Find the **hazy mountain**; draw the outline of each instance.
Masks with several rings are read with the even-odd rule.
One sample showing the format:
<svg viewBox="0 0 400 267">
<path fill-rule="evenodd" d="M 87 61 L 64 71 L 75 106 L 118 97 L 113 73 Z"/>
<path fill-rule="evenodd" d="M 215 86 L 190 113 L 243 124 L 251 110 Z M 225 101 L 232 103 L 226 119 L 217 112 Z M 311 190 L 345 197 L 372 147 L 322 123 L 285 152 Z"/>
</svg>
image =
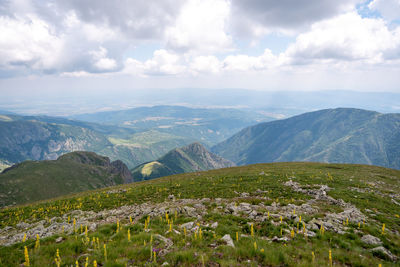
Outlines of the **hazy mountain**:
<svg viewBox="0 0 400 267">
<path fill-rule="evenodd" d="M 135 181 L 152 179 L 158 177 L 182 173 L 207 170 L 216 169 L 234 166 L 234 163 L 221 157 L 207 151 L 205 147 L 198 143 L 194 143 L 187 146 L 175 149 L 172 150 L 162 157 L 157 160 L 142 164 L 131 170 Z"/>
<path fill-rule="evenodd" d="M 219 108 L 210 109 L 206 108 L 191 108 L 180 106 L 155 106 L 153 107 L 143 107 L 117 111 L 112 111 L 78 115 L 71 117 L 79 120 L 110 125 L 117 125 L 134 129 L 140 131 L 151 129 L 177 136 L 193 139 L 208 145 L 213 145 L 224 140 L 245 127 L 264 121 L 270 121 L 274 119 L 266 114 L 251 111 L 235 109 Z"/>
<path fill-rule="evenodd" d="M 132 182 L 132 177 L 126 165 L 120 161 L 116 161 L 110 162 L 109 158 L 100 156 L 92 152 L 74 152 L 63 155 L 56 160 L 36 161 L 26 161 L 13 166 L 3 171 L 0 175 L 0 206 L 30 202 L 57 197 L 62 195 L 84 191 L 114 185 Z"/>
<path fill-rule="evenodd" d="M 78 150 L 91 151 L 110 157 L 113 160 L 120 159 L 131 168 L 147 161 L 153 160 L 161 156 L 173 148 L 188 144 L 194 140 L 155 131 L 136 133 L 133 129 L 128 128 L 76 121 L 67 119 L 43 116 L 28 116 L 0 115 L 0 165 L 11 165 L 26 160 L 38 160 L 55 159 L 62 154 Z"/>
<path fill-rule="evenodd" d="M 0 159 L 4 159 L 8 162 L 15 163 L 30 159 L 32 160 L 55 159 L 60 155 L 69 152 L 77 150 L 99 151 L 105 147 L 112 145 L 104 135 L 85 127 L 63 124 L 42 122 L 30 117 L 12 116 L 1 115 L 0 120 Z"/>
<path fill-rule="evenodd" d="M 90 92 L 83 90 L 73 96 L 69 95 L 68 90 L 64 90 L 62 95 L 40 94 L 33 95 L 30 91 L 26 93 L 30 96 L 20 100 L 18 91 L 10 91 L 0 99 L 0 109 L 10 110 L 18 113 L 31 114 L 46 114 L 69 116 L 73 114 L 92 113 L 101 110 L 118 110 L 122 107 L 132 107 L 156 105 L 178 105 L 192 107 L 200 107 L 221 108 L 226 107 L 245 108 L 251 110 L 263 110 L 273 116 L 282 114 L 287 117 L 321 109 L 340 107 L 351 107 L 382 112 L 400 112 L 400 93 L 378 92 L 366 92 L 343 90 L 297 91 L 287 91 L 279 90 L 273 91 L 251 90 L 234 88 L 220 89 L 194 88 L 164 89 L 129 90 L 114 88 L 111 94 L 100 94 L 98 90 Z M 16 102 L 17 97 L 20 101 Z"/>
<path fill-rule="evenodd" d="M 400 169 L 400 114 L 383 114 L 376 112 L 357 109 L 339 108 L 337 109 L 330 109 L 307 113 L 287 119 L 263 123 L 244 129 L 225 141 L 213 147 L 212 151 L 240 165 L 265 162 L 302 161 L 309 161 L 355 163 L 371 164 Z"/>
</svg>

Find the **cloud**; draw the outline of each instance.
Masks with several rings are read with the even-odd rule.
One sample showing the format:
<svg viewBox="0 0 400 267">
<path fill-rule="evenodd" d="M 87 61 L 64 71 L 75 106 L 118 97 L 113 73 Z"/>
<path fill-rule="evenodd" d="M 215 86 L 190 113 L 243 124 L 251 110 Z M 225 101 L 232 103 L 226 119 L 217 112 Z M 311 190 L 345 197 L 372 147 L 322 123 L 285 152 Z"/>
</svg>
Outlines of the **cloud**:
<svg viewBox="0 0 400 267">
<path fill-rule="evenodd" d="M 183 0 L 162 0 L 152 1 L 130 0 L 117 0 L 113 1 L 103 0 L 96 0 L 96 2 L 89 0 L 70 0 L 50 2 L 55 5 L 50 8 L 43 8 L 43 1 L 38 0 L 35 4 L 43 9 L 42 13 L 54 15 L 54 10 L 60 12 L 73 11 L 82 22 L 95 25 L 103 24 L 122 33 L 128 38 L 134 40 L 147 40 L 152 39 L 159 40 L 163 37 L 165 28 L 174 23 L 176 16 L 184 2 Z"/>
<path fill-rule="evenodd" d="M 93 64 L 95 68 L 96 68 L 100 71 L 104 71 L 111 70 L 115 69 L 117 66 L 117 64 L 115 60 L 107 57 L 107 51 L 104 47 L 100 47 L 99 50 L 91 51 L 89 51 L 89 54 L 92 55 L 93 60 Z"/>
<path fill-rule="evenodd" d="M 377 11 L 384 17 L 390 20 L 395 20 L 400 19 L 400 1 L 398 0 L 373 0 L 373 1 L 369 3 L 368 7 L 372 10 L 376 10 Z"/>
<path fill-rule="evenodd" d="M 265 49 L 264 53 L 257 57 L 245 55 L 230 55 L 225 58 L 223 62 L 223 67 L 225 71 L 259 71 L 269 69 L 278 66 L 279 62 L 278 57 L 274 56 L 270 49 Z"/>
<path fill-rule="evenodd" d="M 367 18 L 363 18 L 355 12 L 351 12 L 313 24 L 310 31 L 298 35 L 295 43 L 290 45 L 285 53 L 286 56 L 292 60 L 291 64 L 309 64 L 317 62 L 324 63 L 328 63 L 334 61 L 341 61 L 345 62 L 360 61 L 371 64 L 378 64 L 383 63 L 388 58 L 389 53 L 394 54 L 393 51 L 397 51 L 400 47 L 400 28 L 389 29 L 386 23 L 383 19 Z"/>
<path fill-rule="evenodd" d="M 283 32 L 288 34 L 296 32 L 305 28 L 318 21 L 334 17 L 339 14 L 350 11 L 355 9 L 355 4 L 362 1 L 358 0 L 299 0 L 295 1 L 289 0 L 249 0 L 245 1 L 239 0 L 232 0 L 232 29 L 238 36 L 247 37 L 257 37 L 273 31 Z"/>
<path fill-rule="evenodd" d="M 90 72 L 107 72 L 113 70 L 118 70 L 124 49 L 129 45 L 127 41 L 119 31 L 112 29 L 105 23 L 100 23 L 96 25 L 81 21 L 74 11 L 63 12 L 54 25 L 48 17 L 40 15 L 30 1 L 15 1 L 5 5 L 8 13 L 0 16 L 0 57 L 0 66 L 2 74 L 6 73 L 10 76 L 32 74 L 60 73 L 85 71 Z M 92 53 L 100 47 L 107 53 L 107 57 Z M 56 8 L 53 13 L 58 13 Z"/>
<path fill-rule="evenodd" d="M 0 16 L 0 68 L 14 74 L 30 71 L 38 71 L 50 72 L 57 66 L 57 60 L 61 55 L 63 47 L 63 40 L 52 33 L 52 27 L 42 20 L 34 15 L 30 15 L 24 18 L 17 16 L 13 18 L 4 16 Z"/>
<path fill-rule="evenodd" d="M 190 64 L 190 69 L 194 74 L 201 73 L 217 73 L 221 71 L 221 63 L 216 56 L 198 56 L 194 58 Z"/>
<path fill-rule="evenodd" d="M 132 58 L 128 58 L 125 62 L 125 68 L 123 72 L 129 74 L 133 74 L 138 76 L 165 75 L 176 75 L 185 72 L 186 68 L 182 61 L 182 58 L 178 55 L 174 53 L 169 52 L 163 49 L 154 51 L 152 58 L 143 62 L 136 60 Z"/>
<path fill-rule="evenodd" d="M 397 19 L 398 0 L 373 0 L 368 7 L 380 12 L 383 18 L 364 18 L 357 13 L 356 6 L 362 0 L 284 0 L 280 1 L 268 0 L 164 0 L 154 1 L 122 0 L 110 1 L 68 0 L 63 1 L 45 0 L 22 0 L 14 1 L 0 0 L 0 77 L 52 74 L 71 77 L 94 77 L 124 74 L 140 77 L 170 76 L 199 78 L 213 75 L 217 77 L 241 74 L 262 75 L 285 71 L 310 72 L 319 68 L 344 67 L 355 70 L 367 67 L 386 66 L 397 66 L 400 58 L 400 26 L 387 20 Z M 292 35 L 296 40 L 279 54 L 273 54 L 263 37 L 272 32 Z M 131 54 L 138 54 L 134 47 L 144 47 L 148 43 L 154 44 L 154 51 L 148 48 L 140 61 Z M 253 43 L 258 51 L 262 51 L 257 56 L 252 47 L 242 48 L 248 43 Z"/>
<path fill-rule="evenodd" d="M 226 0 L 189 0 L 182 8 L 174 24 L 166 29 L 166 40 L 167 48 L 174 50 L 174 51 L 187 52 L 193 51 L 211 53 L 232 49 L 233 45 L 231 36 L 227 32 L 227 21 L 230 14 L 230 3 Z"/>
</svg>

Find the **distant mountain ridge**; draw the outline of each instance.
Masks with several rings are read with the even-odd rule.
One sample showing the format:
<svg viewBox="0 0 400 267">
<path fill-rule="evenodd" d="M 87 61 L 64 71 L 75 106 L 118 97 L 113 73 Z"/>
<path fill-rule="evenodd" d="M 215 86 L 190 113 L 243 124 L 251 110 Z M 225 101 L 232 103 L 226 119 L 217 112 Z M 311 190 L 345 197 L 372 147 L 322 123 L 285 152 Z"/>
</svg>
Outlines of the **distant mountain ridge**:
<svg viewBox="0 0 400 267">
<path fill-rule="evenodd" d="M 113 160 L 121 159 L 130 169 L 142 163 L 157 159 L 174 148 L 184 146 L 196 141 L 206 145 L 211 146 L 225 139 L 245 127 L 263 121 L 272 119 L 265 115 L 244 110 L 230 109 L 223 109 L 191 108 L 179 106 L 153 106 L 117 111 L 96 113 L 76 116 L 72 119 L 46 116 L 24 116 L 12 114 L 0 114 L 0 169 L 25 160 L 42 160 L 55 159 L 62 154 L 74 151 L 91 151 L 109 157 Z M 87 119 L 91 122 L 81 121 Z"/>
<path fill-rule="evenodd" d="M 235 166 L 234 163 L 210 152 L 206 150 L 204 146 L 199 143 L 194 143 L 187 146 L 175 149 L 172 150 L 160 158 L 158 160 L 142 164 L 132 170 L 132 174 L 135 181 L 146 180 L 164 176 L 182 173 L 199 171 L 223 168 Z"/>
<path fill-rule="evenodd" d="M 264 121 L 271 121 L 273 118 L 259 112 L 229 108 L 192 108 L 181 106 L 176 106 L 160 105 L 162 106 L 142 107 L 116 111 L 108 111 L 89 114 L 76 115 L 71 118 L 75 119 L 108 125 L 117 125 L 131 128 L 137 131 L 142 131 L 145 129 L 153 129 L 161 132 L 193 139 L 195 141 L 201 142 L 208 146 L 214 145 L 224 140 L 245 127 Z"/>
<path fill-rule="evenodd" d="M 307 113 L 282 120 L 258 124 L 244 129 L 225 141 L 213 147 L 212 151 L 223 157 L 231 160 L 239 165 L 268 162 L 301 161 L 313 161 L 339 163 L 354 163 L 369 164 L 400 169 L 400 114 L 382 114 L 377 112 L 350 108 L 339 108 L 337 109 L 328 109 Z"/>
<path fill-rule="evenodd" d="M 153 131 L 148 134 L 142 133 L 136 133 L 135 129 L 78 121 L 55 117 L 39 116 L 0 115 L 0 167 L 4 165 L 10 165 L 27 160 L 44 160 L 55 159 L 61 155 L 67 153 L 74 151 L 92 151 L 109 157 L 114 160 L 118 159 L 122 160 L 131 168 L 141 163 L 158 158 L 171 149 L 175 147 L 185 145 L 193 141 L 182 137 L 178 137 L 171 135 L 158 133 Z M 153 140 L 143 141 L 143 135 L 154 137 Z"/>
<path fill-rule="evenodd" d="M 0 206 L 15 204 L 19 204 L 36 201 L 89 190 L 114 185 L 128 183 L 133 181 L 131 173 L 125 164 L 119 160 L 111 162 L 109 158 L 100 156 L 92 152 L 76 151 L 61 156 L 56 160 L 34 161 L 26 161 L 12 166 L 4 170 L 0 175 Z"/>
</svg>

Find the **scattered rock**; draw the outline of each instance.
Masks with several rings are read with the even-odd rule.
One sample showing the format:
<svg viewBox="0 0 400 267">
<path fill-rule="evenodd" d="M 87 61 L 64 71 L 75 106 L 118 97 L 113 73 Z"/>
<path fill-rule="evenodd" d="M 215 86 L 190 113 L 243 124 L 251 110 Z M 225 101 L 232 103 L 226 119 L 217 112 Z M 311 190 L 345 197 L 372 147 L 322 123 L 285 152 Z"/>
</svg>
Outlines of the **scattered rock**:
<svg viewBox="0 0 400 267">
<path fill-rule="evenodd" d="M 385 248 L 381 246 L 371 249 L 372 252 L 376 254 L 378 254 L 378 256 L 382 256 L 386 257 L 392 261 L 397 261 L 397 257 L 390 252 L 390 251 Z M 382 255 L 379 255 L 380 254 Z"/>
<path fill-rule="evenodd" d="M 30 224 L 23 222 L 16 224 L 16 227 L 20 229 L 26 229 L 31 226 Z"/>
<path fill-rule="evenodd" d="M 379 238 L 368 234 L 369 235 L 364 235 L 361 239 L 361 241 L 367 244 L 372 245 L 381 245 L 382 243 L 382 242 Z"/>
<path fill-rule="evenodd" d="M 185 223 L 179 226 L 182 228 L 186 228 L 186 230 L 191 230 L 193 228 L 194 224 L 194 222 L 189 222 Z"/>
<path fill-rule="evenodd" d="M 286 237 L 283 237 L 279 238 L 276 236 L 275 235 L 272 239 L 273 242 L 286 242 L 290 240 Z"/>
<path fill-rule="evenodd" d="M 57 243 L 61 243 L 63 241 L 63 237 L 59 236 L 61 237 L 59 237 L 54 241 Z"/>
<path fill-rule="evenodd" d="M 227 246 L 235 247 L 235 246 L 231 237 L 229 234 L 224 235 L 221 239 L 222 240 L 227 244 Z"/>
<path fill-rule="evenodd" d="M 164 248 L 159 251 L 159 256 L 164 256 L 168 253 L 170 249 L 173 245 L 173 241 L 161 235 L 155 233 L 154 238 L 160 240 L 165 244 Z"/>
<path fill-rule="evenodd" d="M 216 229 L 218 226 L 218 222 L 213 222 L 215 223 L 211 224 L 211 228 Z"/>
</svg>

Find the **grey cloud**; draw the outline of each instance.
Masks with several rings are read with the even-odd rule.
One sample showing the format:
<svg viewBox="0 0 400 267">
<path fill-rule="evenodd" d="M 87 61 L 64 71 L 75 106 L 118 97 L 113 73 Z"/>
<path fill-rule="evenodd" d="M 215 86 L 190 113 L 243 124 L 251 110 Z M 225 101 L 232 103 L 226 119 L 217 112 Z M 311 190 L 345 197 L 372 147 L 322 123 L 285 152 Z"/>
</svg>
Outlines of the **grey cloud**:
<svg viewBox="0 0 400 267">
<path fill-rule="evenodd" d="M 241 36 L 253 36 L 252 28 L 255 26 L 261 26 L 270 30 L 287 30 L 291 31 L 300 29 L 308 26 L 317 21 L 332 17 L 343 12 L 351 9 L 358 0 L 270 0 L 232 0 L 232 19 L 233 31 Z"/>
<path fill-rule="evenodd" d="M 24 21 L 29 24 L 31 19 L 30 13 L 46 22 L 49 26 L 50 34 L 63 42 L 61 55 L 53 55 L 49 50 L 46 58 L 52 57 L 56 59 L 52 65 L 41 69 L 33 66 L 40 65 L 43 55 L 32 55 L 33 60 L 16 63 L 12 61 L 3 62 L 0 72 L 6 75 L 1 76 L 12 76 L 25 75 L 27 71 L 33 74 L 82 71 L 95 72 L 117 71 L 122 69 L 123 65 L 124 54 L 127 49 L 136 45 L 141 41 L 150 39 L 162 42 L 165 28 L 173 22 L 175 17 L 179 11 L 183 1 L 166 0 L 154 1 L 128 0 L 118 0 L 114 1 L 100 0 L 93 1 L 85 0 L 67 0 L 63 1 L 53 0 L 39 0 L 16 2 L 5 0 L 0 0 L 0 16 L 17 21 Z M 99 40 L 92 40 L 86 36 L 87 32 L 79 28 L 66 29 L 65 20 L 72 11 L 80 21 L 101 31 L 102 27 L 112 32 L 112 37 Z M 99 49 L 101 46 L 107 50 L 107 58 L 116 61 L 116 67 L 111 69 L 103 70 L 95 66 L 91 52 Z M 29 44 L 29 41 L 19 33 L 20 39 Z"/>
<path fill-rule="evenodd" d="M 80 19 L 87 22 L 96 24 L 99 23 L 105 23 L 110 26 L 118 29 L 132 39 L 162 39 L 165 27 L 172 23 L 180 8 L 183 3 L 183 0 L 166 0 L 154 1 L 132 0 L 118 0 L 114 1 L 104 0 L 97 0 L 94 2 L 90 0 L 69 0 L 65 1 L 57 1 L 57 5 L 62 9 L 67 10 L 74 10 Z"/>
</svg>

